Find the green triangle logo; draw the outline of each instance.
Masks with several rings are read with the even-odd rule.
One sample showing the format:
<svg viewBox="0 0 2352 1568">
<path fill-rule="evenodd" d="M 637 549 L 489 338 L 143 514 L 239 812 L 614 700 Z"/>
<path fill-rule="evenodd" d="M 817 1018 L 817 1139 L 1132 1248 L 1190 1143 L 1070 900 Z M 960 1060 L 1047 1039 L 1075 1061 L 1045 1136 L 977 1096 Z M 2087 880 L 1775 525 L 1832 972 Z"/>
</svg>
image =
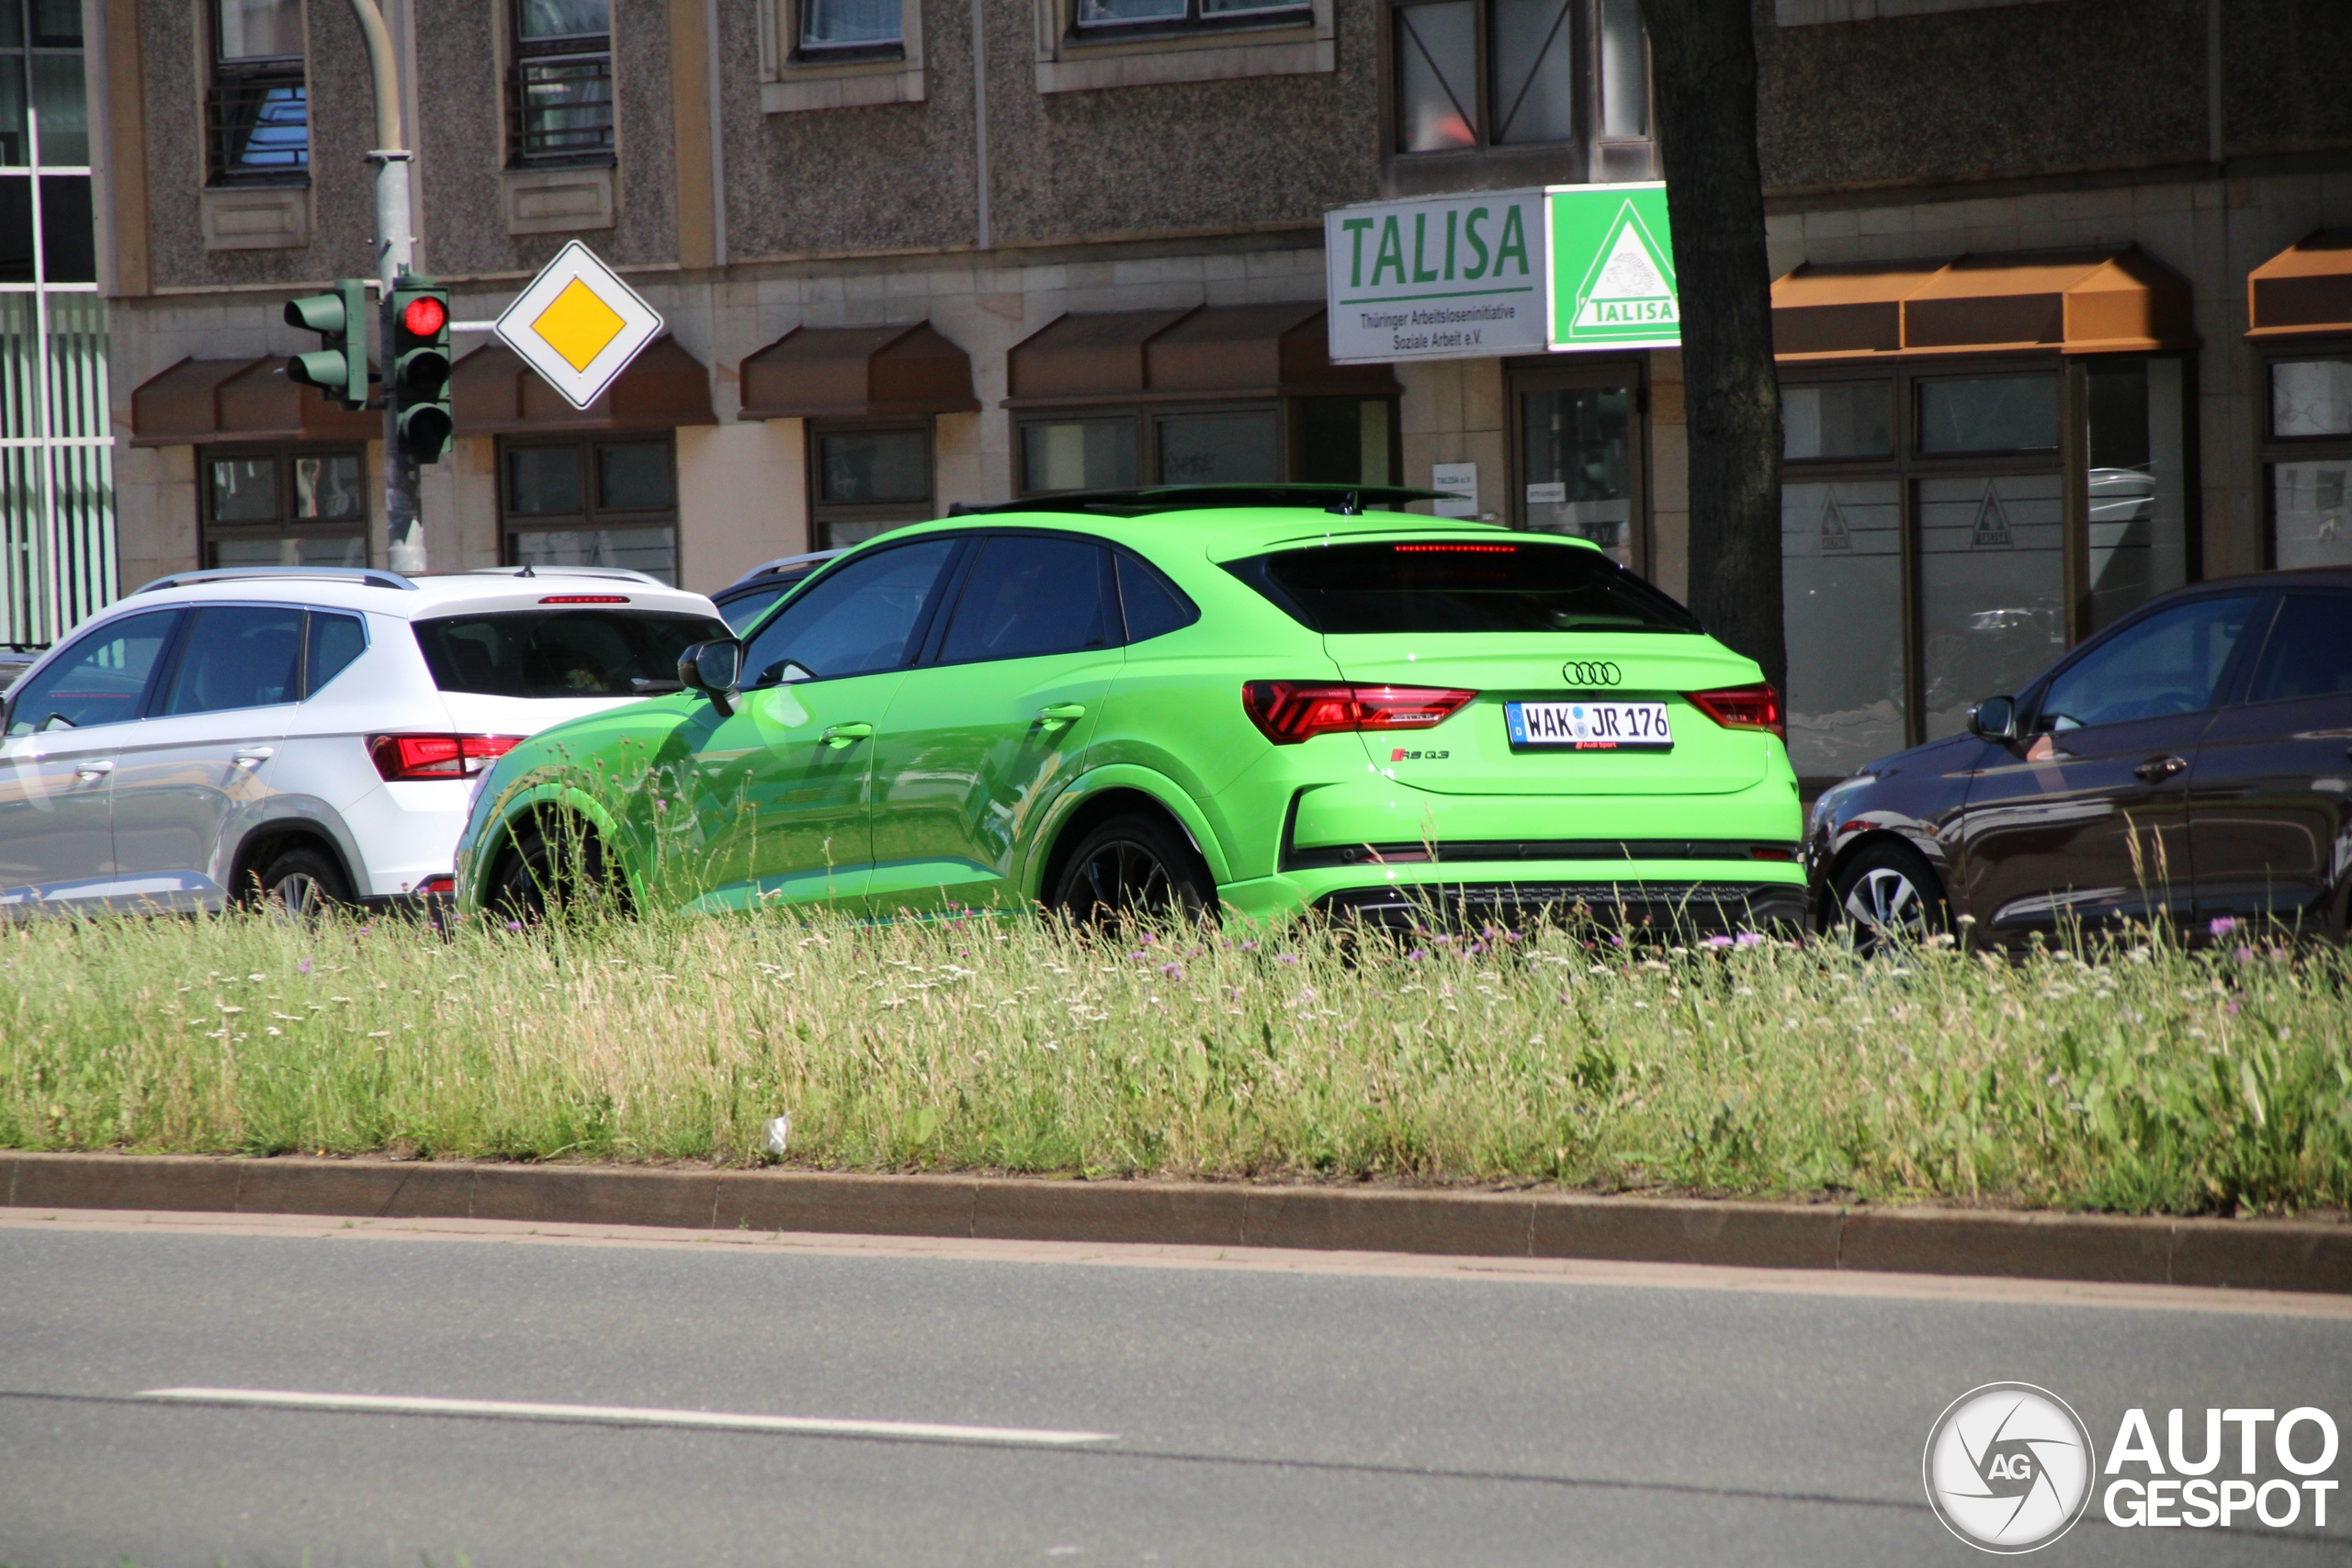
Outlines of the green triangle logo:
<svg viewBox="0 0 2352 1568">
<path fill-rule="evenodd" d="M 1646 332 L 1679 333 L 1679 316 L 1674 271 L 1630 199 L 1624 201 L 1589 267 L 1577 293 L 1569 334 L 1624 334 Z"/>
</svg>

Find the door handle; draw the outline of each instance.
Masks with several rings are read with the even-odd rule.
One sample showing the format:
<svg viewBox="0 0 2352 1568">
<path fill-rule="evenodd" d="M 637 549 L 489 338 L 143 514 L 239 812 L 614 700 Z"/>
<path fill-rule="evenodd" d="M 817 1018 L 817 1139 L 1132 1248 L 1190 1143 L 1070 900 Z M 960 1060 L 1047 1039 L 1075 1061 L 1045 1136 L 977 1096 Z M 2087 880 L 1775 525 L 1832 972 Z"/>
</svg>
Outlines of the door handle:
<svg viewBox="0 0 2352 1568">
<path fill-rule="evenodd" d="M 86 781 L 105 776 L 115 771 L 116 763 L 110 760 L 97 760 L 78 764 L 75 771 L 77 778 Z"/>
<path fill-rule="evenodd" d="M 252 747 L 239 750 L 234 755 L 232 761 L 236 765 L 249 769 L 254 768 L 274 756 L 274 749 L 267 747 Z"/>
<path fill-rule="evenodd" d="M 837 750 L 844 748 L 855 741 L 870 738 L 874 733 L 874 728 L 870 723 L 852 722 L 829 727 L 821 733 L 820 739 L 823 743 Z"/>
<path fill-rule="evenodd" d="M 1039 711 L 1040 723 L 1049 728 L 1071 724 L 1082 718 L 1087 711 L 1084 705 L 1076 703 L 1058 703 L 1046 705 Z"/>
<path fill-rule="evenodd" d="M 2166 756 L 2147 760 L 2133 769 L 2135 776 L 2145 782 L 2155 783 L 2174 776 L 2185 771 L 2189 766 L 2186 760 L 2177 756 Z"/>
</svg>

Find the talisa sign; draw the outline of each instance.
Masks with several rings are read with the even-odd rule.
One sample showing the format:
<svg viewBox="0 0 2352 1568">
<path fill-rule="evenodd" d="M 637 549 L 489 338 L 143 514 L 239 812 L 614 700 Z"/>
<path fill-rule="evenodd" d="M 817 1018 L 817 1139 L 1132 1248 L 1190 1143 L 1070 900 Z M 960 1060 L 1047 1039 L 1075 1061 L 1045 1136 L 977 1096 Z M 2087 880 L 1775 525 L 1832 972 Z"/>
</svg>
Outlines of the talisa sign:
<svg viewBox="0 0 2352 1568">
<path fill-rule="evenodd" d="M 1680 343 L 1680 317 L 1664 184 L 1653 183 L 1553 187 L 1547 191 L 1552 259 L 1548 346 L 1555 351 L 1630 347 L 1674 347 Z"/>
<path fill-rule="evenodd" d="M 1329 355 L 1336 363 L 1381 363 L 1409 359 L 1488 357 L 1543 351 L 1546 344 L 1547 252 L 1544 191 L 1530 189 L 1360 205 L 1326 213 Z"/>
</svg>

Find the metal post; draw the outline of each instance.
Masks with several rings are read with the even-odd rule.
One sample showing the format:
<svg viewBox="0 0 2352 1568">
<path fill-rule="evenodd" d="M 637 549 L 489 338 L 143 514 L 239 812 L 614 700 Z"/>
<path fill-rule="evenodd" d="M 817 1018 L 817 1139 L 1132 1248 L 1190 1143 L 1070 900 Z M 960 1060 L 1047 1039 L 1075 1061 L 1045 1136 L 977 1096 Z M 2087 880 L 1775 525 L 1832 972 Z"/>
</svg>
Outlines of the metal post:
<svg viewBox="0 0 2352 1568">
<path fill-rule="evenodd" d="M 412 154 L 403 145 L 396 55 L 377 0 L 349 0 L 368 46 L 372 69 L 378 145 L 366 155 L 375 171 L 376 246 L 379 288 L 380 365 L 385 389 L 384 433 L 388 566 L 396 572 L 412 573 L 426 570 L 426 547 L 418 510 L 419 464 L 402 446 L 390 387 L 390 348 L 396 338 L 391 313 L 393 293 L 401 276 L 411 269 L 412 242 L 408 166 Z M 355 352 L 365 352 L 364 344 L 355 344 Z"/>
</svg>

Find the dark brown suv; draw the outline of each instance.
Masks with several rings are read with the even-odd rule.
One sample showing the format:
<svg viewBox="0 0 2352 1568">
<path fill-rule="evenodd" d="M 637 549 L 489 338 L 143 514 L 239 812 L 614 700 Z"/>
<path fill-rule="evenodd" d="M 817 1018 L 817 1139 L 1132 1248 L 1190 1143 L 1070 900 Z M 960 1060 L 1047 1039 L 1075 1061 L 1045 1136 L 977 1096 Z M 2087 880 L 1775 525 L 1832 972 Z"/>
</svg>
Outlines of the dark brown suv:
<svg viewBox="0 0 2352 1568">
<path fill-rule="evenodd" d="M 2199 938 L 2271 919 L 2342 941 L 2352 886 L 2352 568 L 2286 571 L 2195 585 L 2160 596 L 2069 653 L 2016 695 L 1989 696 L 1971 712 L 1968 730 L 1875 761 L 1819 797 L 1807 828 L 1806 856 L 1815 917 L 1826 930 L 1849 921 L 1865 946 L 1889 930 L 1921 937 L 1965 924 L 1973 942 L 2009 945 L 2043 934 L 2161 917 Z"/>
</svg>

